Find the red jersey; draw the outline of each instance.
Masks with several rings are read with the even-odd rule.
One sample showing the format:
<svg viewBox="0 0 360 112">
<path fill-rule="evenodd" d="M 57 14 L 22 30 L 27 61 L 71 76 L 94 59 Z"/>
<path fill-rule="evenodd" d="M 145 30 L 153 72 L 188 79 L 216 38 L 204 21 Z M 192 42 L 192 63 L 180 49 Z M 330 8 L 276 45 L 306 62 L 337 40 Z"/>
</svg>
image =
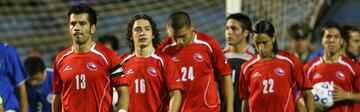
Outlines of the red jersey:
<svg viewBox="0 0 360 112">
<path fill-rule="evenodd" d="M 258 56 L 254 57 L 242 65 L 241 73 L 239 81 L 239 88 L 240 98 L 244 99 L 248 99 L 249 103 L 249 108 L 251 112 L 261 112 L 265 111 L 282 112 L 295 112 L 295 104 L 296 100 L 295 87 L 299 88 L 301 90 L 308 89 L 312 88 L 310 82 L 305 76 L 302 67 L 301 62 L 293 55 L 284 51 L 279 51 L 275 59 L 269 60 L 263 60 Z"/>
<path fill-rule="evenodd" d="M 156 50 L 148 57 L 144 58 L 136 57 L 134 52 L 129 52 L 122 57 L 124 57 L 121 62 L 125 75 L 129 78 L 125 78 L 130 81 L 129 87 L 129 91 L 131 99 L 129 108 L 129 112 L 157 112 L 164 111 L 168 101 L 164 101 L 167 99 L 169 92 L 176 89 L 181 90 L 184 88 L 180 80 L 180 76 L 176 68 L 175 63 L 171 59 L 171 58 L 160 51 Z"/>
<path fill-rule="evenodd" d="M 215 78 L 215 73 L 222 76 L 231 75 L 231 69 L 227 62 L 225 57 L 219 45 L 216 40 L 211 37 L 201 33 L 196 33 L 192 44 L 182 47 L 176 43 L 174 39 L 170 37 L 165 40 L 161 43 L 160 47 L 162 51 L 171 56 L 173 61 L 175 62 L 179 71 L 181 71 L 181 81 L 183 82 L 185 90 L 182 97 L 183 98 L 182 102 L 181 111 L 184 112 L 205 112 L 220 111 L 218 92 L 217 86 Z"/>
<path fill-rule="evenodd" d="M 119 80 L 122 73 L 120 65 L 115 52 L 98 43 L 96 43 L 91 47 L 89 52 L 81 53 L 76 53 L 72 47 L 68 48 L 57 55 L 54 65 L 53 88 L 53 93 L 56 94 L 61 93 L 62 107 L 62 111 L 65 112 L 71 111 L 72 112 L 108 112 L 113 110 L 111 105 L 112 97 L 112 86 L 127 85 Z"/>
<path fill-rule="evenodd" d="M 337 63 L 325 63 L 323 59 L 321 57 L 316 58 L 316 59 L 311 61 L 304 66 L 305 71 L 307 76 L 313 84 L 315 84 L 319 82 L 328 82 L 333 83 L 346 91 L 351 92 L 358 92 L 360 89 L 360 77 L 359 79 L 360 72 L 360 68 L 358 64 L 345 57 L 341 57 L 339 58 Z M 338 102 L 335 102 L 333 106 L 326 111 L 330 112 L 355 112 L 354 109 L 355 106 L 353 102 L 349 101 L 342 101 Z"/>
</svg>

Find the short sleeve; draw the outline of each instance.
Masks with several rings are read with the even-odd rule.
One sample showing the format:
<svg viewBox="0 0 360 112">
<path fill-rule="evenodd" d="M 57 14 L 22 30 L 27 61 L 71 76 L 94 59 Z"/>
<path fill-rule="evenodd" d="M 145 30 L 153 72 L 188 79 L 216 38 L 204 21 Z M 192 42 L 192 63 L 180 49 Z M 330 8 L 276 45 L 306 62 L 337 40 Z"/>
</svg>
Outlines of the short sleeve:
<svg viewBox="0 0 360 112">
<path fill-rule="evenodd" d="M 166 61 L 164 66 L 164 70 L 165 70 L 163 75 L 164 75 L 166 82 L 168 90 L 172 90 L 177 89 L 182 90 L 184 89 L 181 81 L 180 80 L 180 75 L 177 69 L 175 62 L 173 62 L 170 58 L 169 56 L 167 59 L 166 57 Z"/>
<path fill-rule="evenodd" d="M 230 65 L 229 65 L 227 60 L 220 46 L 215 40 L 211 40 L 211 46 L 213 50 L 213 54 L 212 52 L 213 57 L 212 58 L 213 62 L 213 66 L 215 69 L 218 75 L 223 75 L 221 76 L 227 75 L 231 75 L 231 70 Z"/>
<path fill-rule="evenodd" d="M 54 72 L 53 73 L 53 91 L 52 91 L 54 94 L 61 93 L 63 85 L 62 85 L 63 83 L 60 76 L 59 75 L 59 69 L 61 68 L 58 68 L 57 61 L 55 61 L 53 67 Z"/>
<path fill-rule="evenodd" d="M 7 54 L 7 57 L 5 62 L 7 67 L 8 75 L 11 80 L 12 84 L 18 86 L 24 83 L 27 76 L 25 71 L 19 58 L 19 55 L 16 49 L 9 47 Z"/>
<path fill-rule="evenodd" d="M 239 77 L 239 81 L 238 85 L 239 83 L 238 87 L 239 87 L 238 91 L 240 95 L 240 98 L 243 99 L 244 99 L 249 97 L 250 93 L 248 89 L 248 85 L 249 81 L 247 80 L 249 80 L 247 76 L 251 75 L 247 73 L 249 72 L 245 73 L 244 74 L 244 70 L 245 64 L 243 64 L 241 68 L 242 68 L 239 74 L 240 74 Z"/>
<path fill-rule="evenodd" d="M 355 72 L 356 73 L 354 79 L 355 77 L 354 82 L 354 87 L 356 88 L 357 92 L 360 92 L 360 65 L 358 64 L 354 64 L 354 68 Z"/>
<path fill-rule="evenodd" d="M 306 77 L 306 74 L 305 74 L 303 69 L 302 66 L 301 62 L 294 56 L 291 56 L 290 58 L 294 65 L 293 68 L 293 76 L 295 79 L 297 86 L 300 90 L 309 89 L 313 88 L 312 87 L 312 85 L 309 79 L 309 78 Z"/>
</svg>

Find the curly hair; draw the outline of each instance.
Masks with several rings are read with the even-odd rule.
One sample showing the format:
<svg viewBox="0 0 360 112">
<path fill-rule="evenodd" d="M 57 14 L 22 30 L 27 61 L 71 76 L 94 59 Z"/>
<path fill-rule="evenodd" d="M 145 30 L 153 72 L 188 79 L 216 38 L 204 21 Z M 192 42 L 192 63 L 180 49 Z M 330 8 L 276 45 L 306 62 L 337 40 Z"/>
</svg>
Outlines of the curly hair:
<svg viewBox="0 0 360 112">
<path fill-rule="evenodd" d="M 132 38 L 132 32 L 133 26 L 135 22 L 136 21 L 141 19 L 148 20 L 151 26 L 153 35 L 154 35 L 154 38 L 152 39 L 153 47 L 156 49 L 160 42 L 160 37 L 159 30 L 158 30 L 154 20 L 149 16 L 145 14 L 139 14 L 141 15 L 136 15 L 133 17 L 131 19 L 128 24 L 127 31 L 126 36 L 125 34 L 126 38 L 128 47 L 132 50 L 130 51 L 134 51 L 134 42 Z"/>
</svg>

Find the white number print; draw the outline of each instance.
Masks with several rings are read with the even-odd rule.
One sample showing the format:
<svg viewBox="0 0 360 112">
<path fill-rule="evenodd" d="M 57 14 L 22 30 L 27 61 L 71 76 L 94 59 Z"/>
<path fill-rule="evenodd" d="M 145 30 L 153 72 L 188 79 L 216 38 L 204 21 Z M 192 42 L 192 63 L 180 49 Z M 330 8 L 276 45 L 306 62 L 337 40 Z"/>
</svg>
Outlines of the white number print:
<svg viewBox="0 0 360 112">
<path fill-rule="evenodd" d="M 135 79 L 135 93 L 139 93 L 139 89 L 140 91 L 140 93 L 145 93 L 146 88 L 145 84 L 145 80 L 143 79 Z"/>
<path fill-rule="evenodd" d="M 263 86 L 264 86 L 263 90 L 263 94 L 274 93 L 273 87 L 274 85 L 274 80 L 273 79 L 269 79 L 267 80 L 263 80 Z"/>
<path fill-rule="evenodd" d="M 193 71 L 193 67 L 191 65 L 190 67 L 186 68 L 188 67 L 183 67 L 181 68 L 182 76 L 182 81 L 189 81 L 187 80 L 193 81 L 195 79 Z"/>
<path fill-rule="evenodd" d="M 77 90 L 81 89 L 85 89 L 86 87 L 86 78 L 84 74 L 78 74 L 75 76 L 76 82 L 76 88 Z"/>
</svg>

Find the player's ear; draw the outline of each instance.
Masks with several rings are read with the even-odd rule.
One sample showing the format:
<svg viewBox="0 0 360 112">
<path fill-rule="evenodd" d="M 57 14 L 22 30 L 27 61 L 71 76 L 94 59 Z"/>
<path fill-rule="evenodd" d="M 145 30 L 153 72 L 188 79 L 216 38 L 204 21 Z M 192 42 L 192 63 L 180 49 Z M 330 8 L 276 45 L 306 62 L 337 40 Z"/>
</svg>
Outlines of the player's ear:
<svg viewBox="0 0 360 112">
<path fill-rule="evenodd" d="M 96 30 L 96 25 L 91 25 L 90 32 L 92 34 L 94 34 Z"/>
<path fill-rule="evenodd" d="M 190 30 L 192 31 L 196 31 L 193 29 L 195 29 L 193 24 L 190 25 Z"/>
</svg>

